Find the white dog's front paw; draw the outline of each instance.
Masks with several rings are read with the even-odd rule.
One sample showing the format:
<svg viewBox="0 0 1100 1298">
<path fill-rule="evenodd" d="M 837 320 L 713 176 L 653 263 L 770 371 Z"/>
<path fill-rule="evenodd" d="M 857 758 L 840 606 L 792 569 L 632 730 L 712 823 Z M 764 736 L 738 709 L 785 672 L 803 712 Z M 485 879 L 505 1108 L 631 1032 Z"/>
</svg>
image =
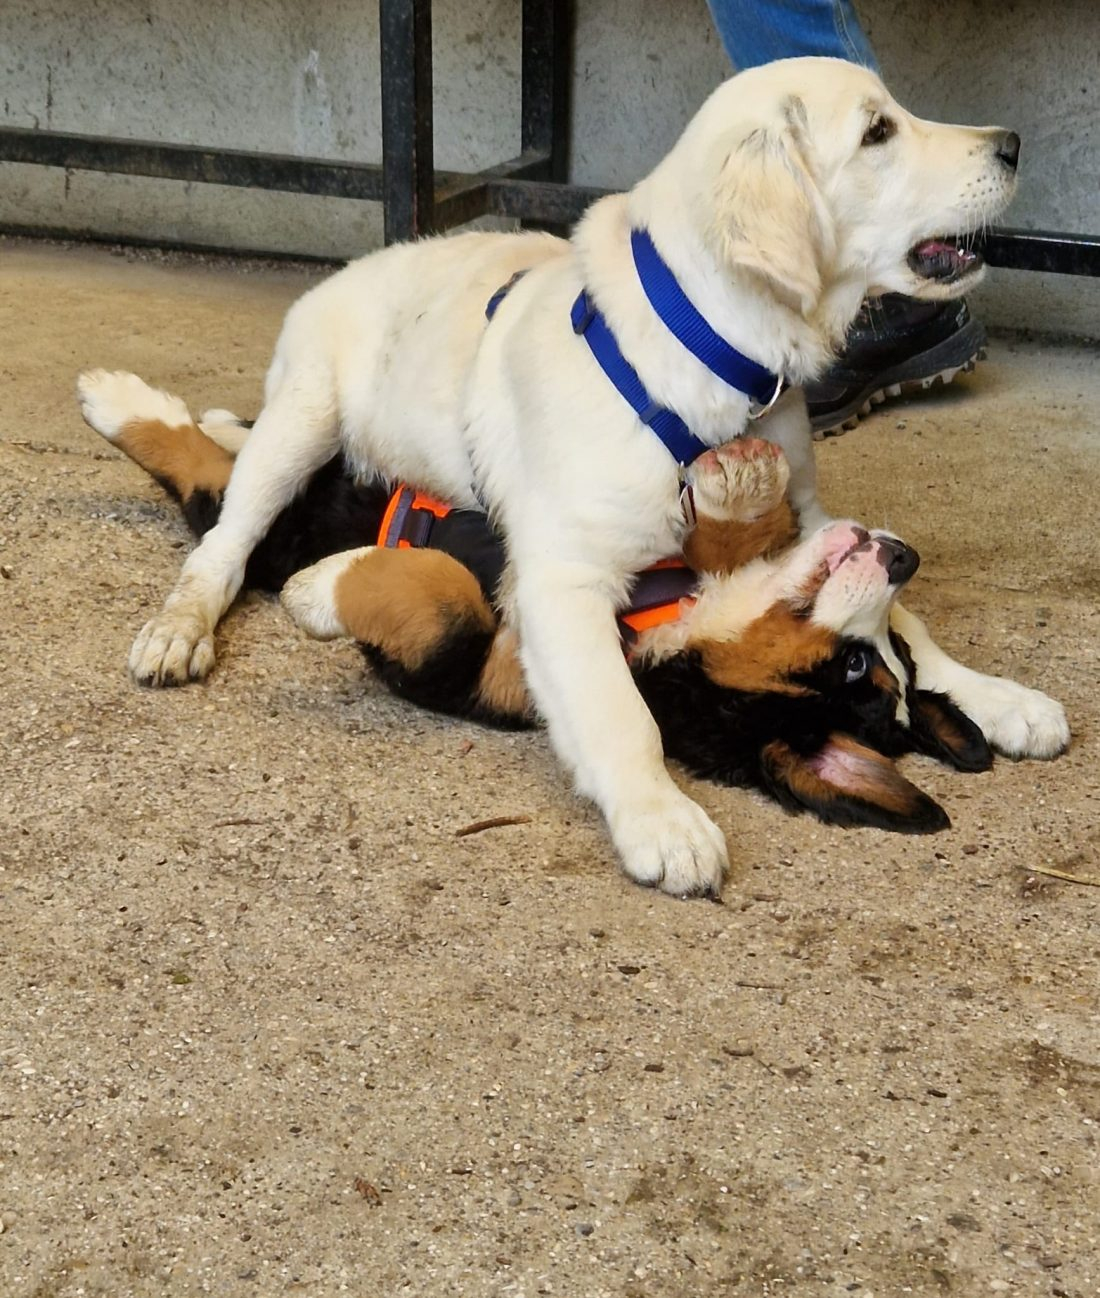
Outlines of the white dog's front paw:
<svg viewBox="0 0 1100 1298">
<path fill-rule="evenodd" d="M 691 464 L 688 473 L 698 511 L 711 517 L 750 522 L 777 506 L 785 494 L 789 480 L 789 466 L 779 447 L 760 438 L 743 437 L 705 453 Z"/>
<path fill-rule="evenodd" d="M 130 672 L 137 683 L 153 687 L 170 687 L 205 678 L 214 666 L 215 654 L 212 634 L 197 617 L 167 610 L 147 623 L 136 638 L 129 657 Z"/>
<path fill-rule="evenodd" d="M 950 696 L 982 731 L 990 745 L 998 752 L 1011 758 L 1051 759 L 1062 753 L 1070 743 L 1070 732 L 1064 709 L 1057 701 L 1040 692 L 1007 679 L 973 673 L 972 678 L 949 688 Z"/>
<path fill-rule="evenodd" d="M 126 425 L 136 420 L 162 423 L 172 428 L 190 426 L 191 419 L 186 405 L 181 399 L 149 385 L 137 375 L 129 372 L 98 369 L 80 373 L 77 382 L 77 395 L 85 422 L 109 441 L 114 441 Z"/>
<path fill-rule="evenodd" d="M 678 897 L 704 896 L 718 898 L 728 864 L 724 836 L 699 806 L 674 788 L 668 795 L 653 800 L 643 809 L 634 809 L 617 816 L 610 827 L 627 873 L 638 883 L 659 888 Z"/>
</svg>

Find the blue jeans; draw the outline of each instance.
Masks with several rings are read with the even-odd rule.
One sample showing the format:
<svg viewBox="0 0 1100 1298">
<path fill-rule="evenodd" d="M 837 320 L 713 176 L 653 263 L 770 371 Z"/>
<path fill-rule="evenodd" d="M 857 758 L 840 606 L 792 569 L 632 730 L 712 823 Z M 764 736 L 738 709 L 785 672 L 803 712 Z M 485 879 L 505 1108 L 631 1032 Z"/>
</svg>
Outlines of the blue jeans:
<svg viewBox="0 0 1100 1298">
<path fill-rule="evenodd" d="M 878 72 L 878 64 L 850 0 L 707 0 L 724 47 L 735 68 L 741 70 L 787 57 L 814 55 L 834 57 L 858 63 Z"/>
</svg>

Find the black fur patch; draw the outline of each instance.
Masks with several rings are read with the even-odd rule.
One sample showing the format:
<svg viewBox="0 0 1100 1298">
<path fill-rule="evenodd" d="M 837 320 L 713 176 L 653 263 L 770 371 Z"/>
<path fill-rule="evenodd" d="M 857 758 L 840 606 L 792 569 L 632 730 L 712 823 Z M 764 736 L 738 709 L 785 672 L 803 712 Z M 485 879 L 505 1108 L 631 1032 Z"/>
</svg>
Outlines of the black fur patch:
<svg viewBox="0 0 1100 1298">
<path fill-rule="evenodd" d="M 870 826 L 902 832 L 931 832 L 948 826 L 948 817 L 938 805 L 895 771 L 888 759 L 912 749 L 907 732 L 896 722 L 896 696 L 875 682 L 873 668 L 885 666 L 873 645 L 867 642 L 843 641 L 834 656 L 814 669 L 793 678 L 810 692 L 801 696 L 770 692 L 748 693 L 719 686 L 708 677 L 698 654 L 684 654 L 635 670 L 635 680 L 661 731 L 666 753 L 698 776 L 724 784 L 759 789 L 793 812 L 810 811 L 829 824 Z M 787 752 L 787 764 L 813 771 L 814 761 L 837 735 L 849 737 L 885 756 L 884 768 L 868 785 L 870 796 L 825 784 L 815 789 L 815 777 L 789 781 L 790 771 L 772 757 L 777 744 Z M 847 679 L 854 661 L 864 665 L 863 674 L 851 682 Z M 884 805 L 874 802 L 874 792 L 880 791 Z"/>
<path fill-rule="evenodd" d="M 373 645 L 361 642 L 359 646 L 364 656 L 387 686 L 397 695 L 421 707 L 441 713 L 477 721 L 497 728 L 518 730 L 530 728 L 530 722 L 516 716 L 501 714 L 485 706 L 478 697 L 477 691 L 481 674 L 496 635 L 467 617 L 455 624 L 433 653 L 417 669 L 411 669 Z"/>
<path fill-rule="evenodd" d="M 909 696 L 911 742 L 915 750 L 934 757 L 963 772 L 984 772 L 993 766 L 993 752 L 979 727 L 945 694 L 915 689 Z"/>
<path fill-rule="evenodd" d="M 778 738 L 805 757 L 817 753 L 832 733 L 846 733 L 891 756 L 910 750 L 905 730 L 895 720 L 895 700 L 872 683 L 870 669 L 858 682 L 845 682 L 847 655 L 858 647 L 871 663 L 882 661 L 871 643 L 847 642 L 834 657 L 812 671 L 793 678 L 812 692 L 804 696 L 768 692 L 748 693 L 721 687 L 708 677 L 697 654 L 682 654 L 635 670 L 635 680 L 660 729 L 667 754 L 699 776 L 724 784 L 763 788 L 760 753 L 766 744 Z"/>
<path fill-rule="evenodd" d="M 216 524 L 221 510 L 222 494 L 209 491 L 205 489 L 196 489 L 181 507 L 187 524 L 196 535 L 201 537 Z M 173 496 L 175 491 L 163 483 Z"/>
</svg>

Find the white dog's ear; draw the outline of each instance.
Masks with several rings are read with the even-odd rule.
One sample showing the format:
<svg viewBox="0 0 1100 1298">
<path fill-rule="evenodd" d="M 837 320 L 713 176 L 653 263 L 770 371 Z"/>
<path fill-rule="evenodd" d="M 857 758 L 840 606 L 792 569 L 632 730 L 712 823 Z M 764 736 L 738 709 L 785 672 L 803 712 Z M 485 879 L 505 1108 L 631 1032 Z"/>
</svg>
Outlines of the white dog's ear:
<svg viewBox="0 0 1100 1298">
<path fill-rule="evenodd" d="M 835 248 L 832 220 L 805 160 L 806 118 L 803 103 L 792 96 L 774 125 L 756 128 L 745 135 L 727 155 L 719 171 L 715 234 L 721 255 L 728 264 L 748 269 L 767 279 L 784 297 L 793 298 L 803 316 L 812 312 L 822 296 L 828 266 Z"/>
</svg>

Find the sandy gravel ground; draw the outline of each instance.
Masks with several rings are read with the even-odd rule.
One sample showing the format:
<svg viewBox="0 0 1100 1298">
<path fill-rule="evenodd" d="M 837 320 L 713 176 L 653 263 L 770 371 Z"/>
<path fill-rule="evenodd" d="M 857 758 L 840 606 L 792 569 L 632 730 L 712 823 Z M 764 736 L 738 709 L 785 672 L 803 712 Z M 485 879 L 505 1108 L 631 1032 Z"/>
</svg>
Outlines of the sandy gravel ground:
<svg viewBox="0 0 1100 1298">
<path fill-rule="evenodd" d="M 913 758 L 907 769 L 950 809 L 954 829 L 924 840 L 823 828 L 735 790 L 691 789 L 729 833 L 736 868 L 721 905 L 673 902 L 625 883 L 593 812 L 572 795 L 540 735 L 509 737 L 411 711 L 367 681 L 354 650 L 305 641 L 270 600 L 248 597 L 228 619 L 210 683 L 165 694 L 135 689 L 124 671 L 129 641 L 174 580 L 188 537 L 155 486 L 81 425 L 71 394 L 84 365 L 132 368 L 190 400 L 252 412 L 282 310 L 309 283 L 303 272 L 0 244 L 0 638 L 0 1293 L 9 1298 L 327 1294 L 678 1298 L 682 1295 L 1092 1295 L 1100 1292 L 1100 890 L 1030 876 L 1030 864 L 1099 872 L 1097 697 L 1100 374 L 1094 352 L 1009 342 L 956 391 L 882 412 L 820 454 L 828 504 L 904 533 L 925 558 L 911 598 L 959 655 L 1060 695 L 1076 732 L 1069 755 L 966 777 Z M 510 814 L 530 822 L 456 839 L 470 821 Z"/>
</svg>

